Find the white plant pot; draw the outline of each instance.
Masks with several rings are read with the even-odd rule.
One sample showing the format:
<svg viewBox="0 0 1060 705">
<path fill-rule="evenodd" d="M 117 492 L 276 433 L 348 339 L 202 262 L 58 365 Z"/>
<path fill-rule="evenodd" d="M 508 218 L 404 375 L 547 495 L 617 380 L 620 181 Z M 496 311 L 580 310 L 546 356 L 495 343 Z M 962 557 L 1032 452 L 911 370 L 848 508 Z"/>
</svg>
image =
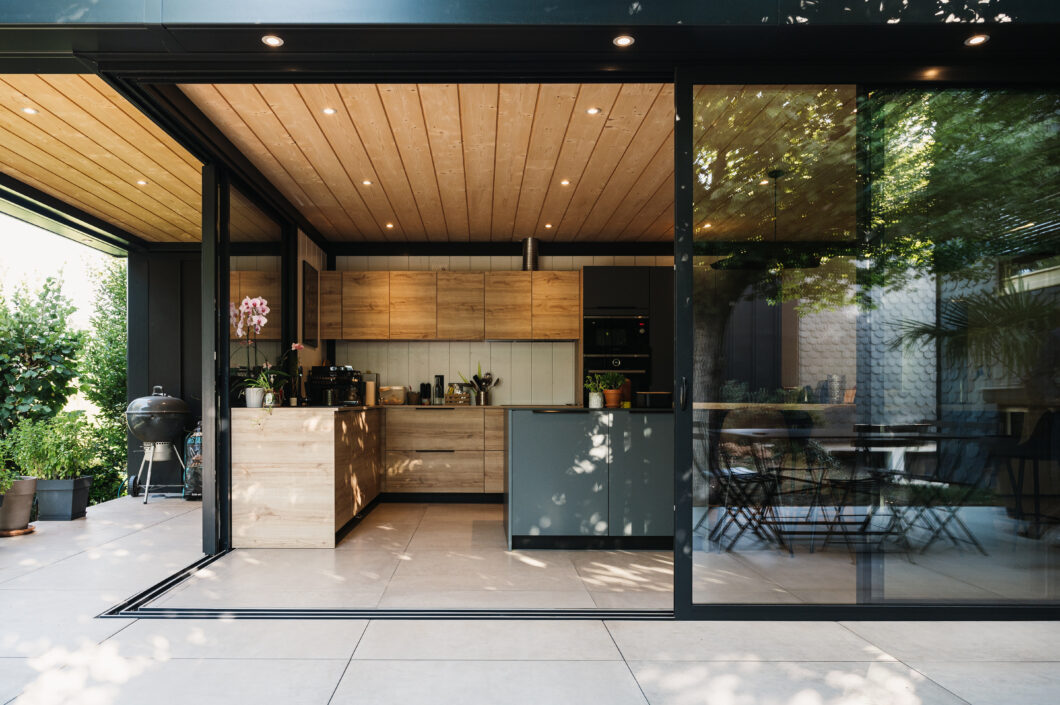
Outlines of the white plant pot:
<svg viewBox="0 0 1060 705">
<path fill-rule="evenodd" d="M 246 404 L 247 408 L 262 408 L 265 390 L 260 388 L 246 388 L 245 391 Z"/>
<path fill-rule="evenodd" d="M 588 404 L 590 409 L 599 409 L 604 407 L 604 397 L 602 392 L 589 392 L 589 400 Z"/>
</svg>

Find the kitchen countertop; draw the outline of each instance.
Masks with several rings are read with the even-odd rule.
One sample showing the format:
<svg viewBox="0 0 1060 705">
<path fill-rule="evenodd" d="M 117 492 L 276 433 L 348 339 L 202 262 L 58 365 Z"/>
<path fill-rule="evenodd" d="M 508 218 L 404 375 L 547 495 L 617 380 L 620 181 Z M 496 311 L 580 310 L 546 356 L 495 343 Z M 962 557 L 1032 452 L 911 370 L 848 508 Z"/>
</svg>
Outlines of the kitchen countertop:
<svg viewBox="0 0 1060 705">
<path fill-rule="evenodd" d="M 569 405 L 492 405 L 484 407 L 480 406 L 458 405 L 380 405 L 368 406 L 361 405 L 357 406 L 347 406 L 327 407 L 323 406 L 297 407 L 276 406 L 273 410 L 310 412 L 321 411 L 331 411 L 335 412 L 380 410 L 388 408 L 461 409 L 481 409 L 550 411 L 570 413 L 580 413 L 614 411 L 665 413 L 673 413 L 673 408 L 661 409 L 632 408 L 628 409 L 592 409 L 585 407 Z M 242 410 L 246 407 L 234 407 L 233 410 Z M 260 409 L 248 409 L 253 412 Z"/>
</svg>

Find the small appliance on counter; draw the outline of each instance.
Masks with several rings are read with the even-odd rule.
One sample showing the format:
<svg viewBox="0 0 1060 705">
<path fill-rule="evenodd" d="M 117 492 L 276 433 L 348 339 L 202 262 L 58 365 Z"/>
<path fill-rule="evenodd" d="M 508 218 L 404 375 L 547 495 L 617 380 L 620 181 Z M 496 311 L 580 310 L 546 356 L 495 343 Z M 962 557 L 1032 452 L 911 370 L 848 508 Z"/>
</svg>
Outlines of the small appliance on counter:
<svg viewBox="0 0 1060 705">
<path fill-rule="evenodd" d="M 380 388 L 379 401 L 380 405 L 404 405 L 406 401 L 406 388 L 402 386 L 385 386 Z"/>
<path fill-rule="evenodd" d="M 306 386 L 310 406 L 324 406 L 363 405 L 365 401 L 365 384 L 361 373 L 351 367 L 323 366 L 313 366 Z"/>
</svg>

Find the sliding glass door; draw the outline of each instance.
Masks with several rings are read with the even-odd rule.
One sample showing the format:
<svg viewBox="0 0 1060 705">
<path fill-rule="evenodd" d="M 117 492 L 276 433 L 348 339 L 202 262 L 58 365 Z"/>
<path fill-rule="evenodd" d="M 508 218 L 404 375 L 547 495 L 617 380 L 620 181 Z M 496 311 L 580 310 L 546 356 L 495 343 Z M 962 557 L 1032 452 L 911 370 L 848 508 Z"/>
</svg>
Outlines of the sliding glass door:
<svg viewBox="0 0 1060 705">
<path fill-rule="evenodd" d="M 1055 604 L 1060 598 L 1060 557 L 1054 545 L 1060 513 L 1060 274 L 1060 95 L 1054 92 L 911 88 L 872 90 L 853 85 L 683 85 L 678 83 L 678 116 L 692 118 L 677 133 L 678 212 L 677 227 L 678 329 L 688 330 L 678 352 L 678 382 L 686 385 L 678 413 L 678 600 L 703 605 Z"/>
</svg>

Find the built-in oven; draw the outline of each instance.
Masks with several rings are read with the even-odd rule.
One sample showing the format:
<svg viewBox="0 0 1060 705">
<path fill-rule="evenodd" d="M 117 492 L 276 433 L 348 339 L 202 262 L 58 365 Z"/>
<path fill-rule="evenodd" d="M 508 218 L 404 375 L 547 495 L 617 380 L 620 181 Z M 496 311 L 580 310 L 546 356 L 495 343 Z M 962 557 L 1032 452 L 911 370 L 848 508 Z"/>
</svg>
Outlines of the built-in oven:
<svg viewBox="0 0 1060 705">
<path fill-rule="evenodd" d="M 636 355 L 649 356 L 651 351 L 648 316 L 620 316 L 586 316 L 584 320 L 583 353 L 586 357 L 591 355 L 628 356 Z"/>
</svg>

